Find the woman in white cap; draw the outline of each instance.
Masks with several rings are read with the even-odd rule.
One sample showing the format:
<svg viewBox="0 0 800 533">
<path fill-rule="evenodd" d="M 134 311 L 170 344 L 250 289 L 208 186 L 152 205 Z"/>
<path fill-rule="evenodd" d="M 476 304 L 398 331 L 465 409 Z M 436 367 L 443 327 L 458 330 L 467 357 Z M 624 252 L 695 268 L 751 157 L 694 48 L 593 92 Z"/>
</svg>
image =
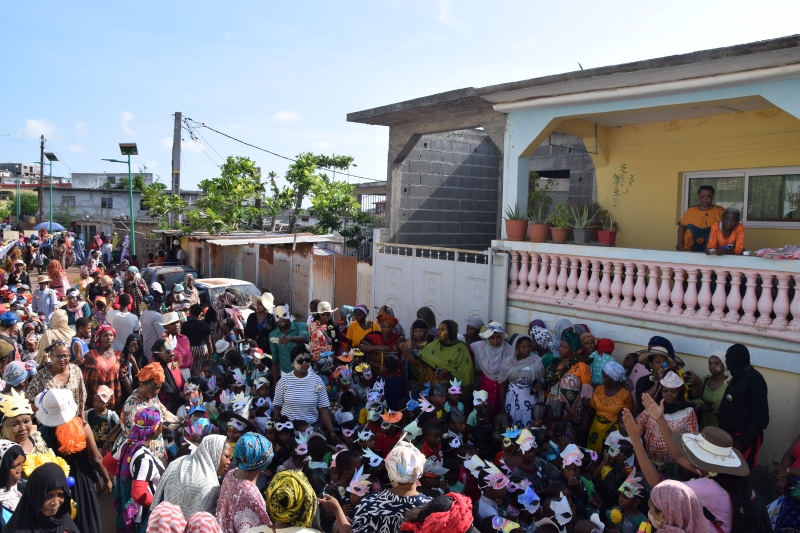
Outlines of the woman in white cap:
<svg viewBox="0 0 800 533">
<path fill-rule="evenodd" d="M 247 319 L 244 330 L 245 339 L 255 340 L 259 348 L 266 353 L 271 353 L 269 350 L 269 334 L 278 327 L 277 320 L 273 313 L 274 309 L 274 297 L 270 292 L 265 292 L 259 296 L 251 295 L 251 308 L 255 307 L 255 312 L 250 314 Z"/>
<path fill-rule="evenodd" d="M 179 314 L 173 310 L 163 315 L 162 320 L 159 324 L 165 328 L 164 337 L 168 341 L 168 345 L 173 355 L 173 361 L 177 363 L 184 380 L 187 380 L 192 374 L 193 359 L 190 341 L 186 335 L 181 334 L 181 322 Z"/>
<path fill-rule="evenodd" d="M 484 339 L 469 346 L 473 354 L 476 373 L 482 375 L 476 388 L 489 392 L 487 404 L 500 410 L 500 398 L 501 394 L 499 378 L 503 365 L 511 362 L 514 357 L 514 348 L 505 340 L 509 337 L 500 323 L 490 322 L 484 331 L 479 336 Z"/>
<path fill-rule="evenodd" d="M 82 533 L 102 533 L 100 514 L 95 485 L 97 480 L 100 494 L 110 492 L 113 485 L 108 473 L 103 465 L 102 458 L 95 444 L 94 437 L 90 428 L 82 419 L 71 394 L 64 389 L 47 390 L 36 397 L 35 404 L 37 410 L 36 415 L 44 442 L 60 457 L 66 461 L 70 468 L 70 476 L 75 479 L 75 484 L 71 491 L 78 510 L 75 522 Z"/>
<path fill-rule="evenodd" d="M 325 301 L 320 301 L 317 305 L 317 312 L 312 315 L 312 319 L 308 324 L 308 330 L 312 353 L 315 359 L 318 359 L 323 352 L 330 351 L 338 353 L 341 347 L 340 334 L 338 327 L 332 319 L 332 313 L 338 310 L 338 308 L 332 309 L 330 303 Z"/>
</svg>

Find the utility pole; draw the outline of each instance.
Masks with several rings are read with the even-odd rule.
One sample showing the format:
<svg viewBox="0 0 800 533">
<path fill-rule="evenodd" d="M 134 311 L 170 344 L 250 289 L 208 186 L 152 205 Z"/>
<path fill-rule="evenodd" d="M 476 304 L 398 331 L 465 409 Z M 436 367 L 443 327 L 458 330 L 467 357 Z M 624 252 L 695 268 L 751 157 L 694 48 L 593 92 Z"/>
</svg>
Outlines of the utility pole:
<svg viewBox="0 0 800 533">
<path fill-rule="evenodd" d="M 43 135 L 41 135 L 40 144 L 40 174 L 39 197 L 39 215 L 38 222 L 43 222 L 43 198 L 44 194 L 43 181 L 44 150 L 44 141 L 45 139 Z"/>
<path fill-rule="evenodd" d="M 182 116 L 181 112 L 175 112 L 174 117 L 173 145 L 172 152 L 172 182 L 171 180 L 172 193 L 176 195 L 180 195 L 180 168 L 181 146 L 181 126 Z M 171 212 L 169 218 L 170 228 L 173 228 L 174 216 Z"/>
<path fill-rule="evenodd" d="M 264 232 L 264 219 L 263 214 L 261 210 L 262 206 L 262 197 L 263 193 L 259 193 L 258 197 L 255 200 L 255 206 L 258 211 L 258 226 L 260 231 Z M 256 167 L 257 171 L 257 177 L 259 185 L 261 184 L 261 166 Z"/>
</svg>

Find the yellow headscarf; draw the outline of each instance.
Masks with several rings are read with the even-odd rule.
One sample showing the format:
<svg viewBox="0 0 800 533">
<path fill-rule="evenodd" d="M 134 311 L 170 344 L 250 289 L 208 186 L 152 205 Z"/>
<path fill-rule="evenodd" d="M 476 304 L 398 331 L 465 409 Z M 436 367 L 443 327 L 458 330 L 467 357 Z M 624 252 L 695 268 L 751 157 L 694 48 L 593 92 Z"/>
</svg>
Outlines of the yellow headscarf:
<svg viewBox="0 0 800 533">
<path fill-rule="evenodd" d="M 276 474 L 266 491 L 267 510 L 272 519 L 293 526 L 306 527 L 310 526 L 316 513 L 317 505 L 315 492 L 306 477 L 301 471 L 293 470 L 285 470 Z"/>
</svg>

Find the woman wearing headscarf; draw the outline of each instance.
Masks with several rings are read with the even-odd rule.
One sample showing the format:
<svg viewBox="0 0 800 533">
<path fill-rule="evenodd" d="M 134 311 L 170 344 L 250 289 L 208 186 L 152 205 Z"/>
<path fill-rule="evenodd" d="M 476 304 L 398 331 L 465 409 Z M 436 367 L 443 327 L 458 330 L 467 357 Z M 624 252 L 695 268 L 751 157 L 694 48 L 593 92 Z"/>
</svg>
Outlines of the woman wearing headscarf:
<svg viewBox="0 0 800 533">
<path fill-rule="evenodd" d="M 66 476 L 61 467 L 54 463 L 45 463 L 34 470 L 28 480 L 25 492 L 17 505 L 17 509 L 4 529 L 2 533 L 83 533 L 70 516 L 72 496 L 67 484 Z"/>
<path fill-rule="evenodd" d="M 188 518 L 193 514 L 200 511 L 215 513 L 219 494 L 219 476 L 227 470 L 232 451 L 224 435 L 209 435 L 200 443 L 195 454 L 178 458 L 169 465 L 162 476 L 152 503 L 152 508 L 164 500 L 181 508 L 184 518 Z"/>
<path fill-rule="evenodd" d="M 553 345 L 551 346 L 553 355 L 558 354 L 561 340 L 565 331 L 573 331 L 573 325 L 569 319 L 562 318 L 557 321 L 555 328 L 555 334 L 553 337 Z"/>
<path fill-rule="evenodd" d="M 82 237 L 79 233 L 75 239 L 74 243 L 74 247 L 75 265 L 84 265 L 86 261 L 84 240 L 83 242 Z"/>
<path fill-rule="evenodd" d="M 478 315 L 470 315 L 467 319 L 466 330 L 464 334 L 465 343 L 468 347 L 473 343 L 481 340 L 479 335 L 485 324 L 484 320 Z"/>
<path fill-rule="evenodd" d="M 254 529 L 249 533 L 274 533 L 288 532 L 297 533 L 319 533 L 319 530 L 311 528 L 318 510 L 318 502 L 313 488 L 304 474 L 298 470 L 284 470 L 274 476 L 266 491 L 266 509 L 273 522 L 273 526 L 262 526 Z M 346 533 L 341 528 L 341 533 Z"/>
<path fill-rule="evenodd" d="M 36 357 L 36 362 L 39 368 L 43 368 L 50 360 L 45 351 L 55 340 L 63 340 L 69 345 L 76 332 L 69 328 L 67 312 L 62 309 L 57 309 L 52 312 L 49 326 L 42 334 L 39 344 L 38 353 Z"/>
<path fill-rule="evenodd" d="M 538 355 L 532 351 L 534 343 L 532 338 L 527 335 L 520 335 L 514 341 L 512 348 L 514 355 L 501 368 L 499 372 L 498 381 L 501 385 L 500 397 L 502 401 L 498 404 L 511 416 L 514 425 L 520 428 L 525 427 L 531 424 L 531 409 L 538 403 L 544 399 L 544 368 Z"/>
<path fill-rule="evenodd" d="M 583 400 L 588 416 L 594 417 L 588 435 L 587 447 L 592 450 L 600 452 L 608 434 L 618 419 L 619 412 L 625 408 L 633 411 L 633 398 L 631 394 L 624 386 L 626 376 L 625 369 L 618 363 L 611 361 L 604 366 L 602 373 L 602 384 L 596 387 L 591 398 L 584 398 Z"/>
<path fill-rule="evenodd" d="M 147 406 L 136 414 L 133 425 L 126 441 L 118 452 L 118 466 L 116 471 L 117 481 L 114 493 L 114 505 L 117 512 L 117 532 L 131 533 L 139 531 L 142 523 L 146 524 L 154 493 L 165 467 L 149 448 L 148 443 L 161 436 L 162 428 L 160 411 Z"/>
<path fill-rule="evenodd" d="M 565 329 L 559 348 L 559 358 L 553 359 L 545 370 L 545 385 L 549 392 L 549 401 L 563 402 L 565 409 L 564 417 L 569 423 L 567 427 L 567 440 L 573 444 L 580 441 L 582 426 L 585 415 L 581 399 L 583 385 L 591 384 L 591 372 L 588 366 L 577 358 L 576 352 L 580 346 L 580 341 L 577 335 L 570 329 Z"/>
<path fill-rule="evenodd" d="M 432 382 L 435 377 L 435 369 L 424 364 L 415 357 L 424 347 L 434 340 L 434 336 L 430 335 L 430 328 L 424 320 L 417 320 L 413 322 L 411 329 L 411 338 L 398 344 L 399 349 L 409 363 L 409 379 L 418 383 L 427 383 Z"/>
<path fill-rule="evenodd" d="M 264 500 L 255 484 L 258 475 L 270 465 L 274 455 L 271 443 L 265 436 L 255 433 L 247 432 L 236 442 L 232 460 L 237 466 L 226 474 L 221 486 L 217 509 L 217 515 L 224 533 L 247 533 L 250 529 L 264 525 L 271 526 L 272 522 L 265 509 Z"/>
<path fill-rule="evenodd" d="M 674 480 L 665 480 L 654 487 L 650 493 L 648 519 L 654 529 L 668 533 L 711 533 L 715 531 L 710 522 L 704 515 L 702 505 L 692 490 L 684 484 Z"/>
<path fill-rule="evenodd" d="M 212 336 L 212 343 L 225 338 L 226 334 L 222 328 L 225 320 L 232 317 L 230 311 L 236 303 L 235 295 L 226 290 L 219 294 L 217 298 L 207 310 L 204 320 L 211 326 Z"/>
<path fill-rule="evenodd" d="M 749 351 L 743 344 L 734 344 L 728 348 L 725 357 L 725 365 L 732 376 L 727 386 L 726 393 L 720 404 L 718 417 L 719 427 L 727 432 L 733 437 L 734 447 L 741 451 L 752 470 L 757 464 L 757 456 L 763 440 L 763 433 L 769 423 L 768 387 L 762 375 L 751 365 Z"/>
<path fill-rule="evenodd" d="M 113 485 L 111 479 L 102 462 L 102 458 L 96 446 L 91 428 L 83 420 L 69 390 L 50 390 L 36 397 L 36 415 L 43 440 L 69 467 L 70 476 L 75 479 L 75 483 L 71 490 L 78 511 L 75 521 L 81 533 L 101 533 L 100 514 L 96 488 L 98 482 L 100 494 L 112 491 Z"/>
<path fill-rule="evenodd" d="M 162 502 L 152 510 L 145 533 L 223 533 L 215 517 L 209 513 L 205 512 L 197 512 L 190 516 L 188 520 L 185 519 L 180 508 L 168 502 Z"/>
<path fill-rule="evenodd" d="M 179 367 L 179 363 L 175 360 L 175 355 L 168 345 L 167 339 L 162 337 L 155 341 L 152 350 L 152 354 L 153 364 L 161 365 L 163 378 L 158 395 L 160 402 L 171 412 L 177 412 L 177 409 L 183 404 L 184 398 L 180 395 L 185 382 Z"/>
<path fill-rule="evenodd" d="M 554 357 L 552 350 L 552 346 L 554 342 L 551 332 L 542 325 L 540 326 L 533 323 L 535 322 L 544 323 L 540 320 L 531 322 L 530 331 L 530 337 L 534 340 L 533 352 L 540 356 L 542 360 L 543 367 L 547 368 L 550 362 Z"/>
<path fill-rule="evenodd" d="M 389 406 L 396 406 L 398 401 L 405 393 L 405 383 L 403 377 L 405 375 L 403 361 L 398 357 L 399 343 L 404 339 L 393 330 L 398 322 L 394 316 L 386 314 L 380 314 L 377 318 L 381 331 L 368 333 L 361 342 L 359 346 L 360 350 L 368 356 L 372 367 L 373 375 L 383 377 L 385 382 L 385 396 Z"/>
<path fill-rule="evenodd" d="M 121 249 L 120 261 L 126 260 L 130 261 L 132 257 L 131 254 L 131 247 L 130 236 L 126 235 L 124 238 Z"/>
<path fill-rule="evenodd" d="M 402 438 L 387 455 L 385 461 L 386 470 L 393 488 L 368 495 L 354 508 L 352 525 L 348 527 L 349 522 L 343 513 L 337 500 L 333 496 L 325 495 L 319 500 L 326 510 L 335 513 L 340 533 L 347 533 L 348 528 L 355 533 L 386 532 L 398 531 L 406 511 L 427 504 L 432 498 L 417 492 L 417 483 L 423 474 L 425 457 L 418 449 Z"/>
<path fill-rule="evenodd" d="M 469 348 L 473 355 L 476 373 L 481 374 L 478 383 L 478 390 L 483 390 L 488 392 L 487 404 L 499 410 L 501 403 L 501 390 L 499 376 L 503 366 L 509 363 L 514 358 L 514 348 L 505 341 L 509 337 L 500 323 L 490 322 L 484 332 L 480 334 L 482 340 L 472 344 Z"/>
<path fill-rule="evenodd" d="M 0 442 L 0 528 L 5 527 L 18 506 L 22 493 L 20 490 L 20 484 L 22 473 L 22 466 L 25 460 L 25 454 L 21 447 L 14 442 L 3 439 Z"/>
<path fill-rule="evenodd" d="M 438 496 L 425 506 L 417 509 L 408 514 L 399 531 L 410 531 L 414 533 L 477 533 L 477 529 L 473 528 L 473 507 L 471 499 L 458 493 L 451 492 L 445 495 Z"/>
<path fill-rule="evenodd" d="M 382 314 L 389 315 L 396 318 L 395 312 L 392 306 L 388 304 L 384 304 L 378 311 L 378 317 Z M 405 332 L 403 327 L 399 322 L 394 326 L 393 331 L 402 337 L 405 337 Z"/>
<path fill-rule="evenodd" d="M 368 321 L 369 310 L 365 304 L 358 304 L 353 309 L 353 320 L 349 323 L 347 331 L 345 336 L 352 348 L 358 348 L 366 335 L 372 332 L 379 332 L 380 328 L 378 324 L 373 321 Z"/>
<path fill-rule="evenodd" d="M 699 420 L 701 429 L 710 426 L 719 427 L 718 414 L 719 408 L 727 389 L 727 372 L 724 364 L 725 352 L 717 350 L 711 353 L 708 359 L 709 374 L 702 378 L 699 393 L 693 388 L 690 392 L 694 404 L 700 418 Z"/>
<path fill-rule="evenodd" d="M 120 417 L 120 425 L 110 433 L 107 442 L 113 442 L 113 450 L 118 450 L 125 443 L 134 427 L 137 413 L 146 408 L 152 408 L 160 412 L 161 424 L 168 429 L 174 429 L 179 424 L 179 419 L 162 404 L 158 398 L 159 392 L 165 381 L 164 368 L 158 363 L 151 363 L 140 370 L 138 377 L 140 382 L 139 386 L 125 402 Z M 147 441 L 147 446 L 154 455 L 162 464 L 166 464 L 167 456 L 162 434 L 158 433 L 153 439 Z"/>
<path fill-rule="evenodd" d="M 419 308 L 416 313 L 416 318 L 419 320 L 423 320 L 429 325 L 430 329 L 430 334 L 436 336 L 437 334 L 437 330 L 435 325 L 437 324 L 435 314 L 428 306 Z"/>
<path fill-rule="evenodd" d="M 66 273 L 62 267 L 62 264 L 57 260 L 51 260 L 47 266 L 47 272 L 50 279 L 49 288 L 55 291 L 59 299 L 63 298 L 65 295 L 67 290 L 70 286 Z"/>
<path fill-rule="evenodd" d="M 121 352 L 112 349 L 117 332 L 110 324 L 104 324 L 97 329 L 94 340 L 95 347 L 86 354 L 82 368 L 83 376 L 87 391 L 87 398 L 94 398 L 98 387 L 102 385 L 108 386 L 113 392 L 113 396 L 108 405 L 108 409 L 119 412 L 123 403 L 123 386 L 129 394 L 132 390 L 128 365 L 122 361 Z"/>
<path fill-rule="evenodd" d="M 474 384 L 474 372 L 473 361 L 468 348 L 462 341 L 458 340 L 458 324 L 451 320 L 445 320 L 439 326 L 437 339 L 426 346 L 417 357 L 422 363 L 436 370 L 433 383 L 446 381 L 453 377 L 457 378 L 461 381 L 462 397 L 471 398 Z"/>
<path fill-rule="evenodd" d="M 79 289 L 70 288 L 66 290 L 67 302 L 61 307 L 67 312 L 68 320 L 68 325 L 74 326 L 77 319 L 84 317 L 89 318 L 91 314 L 90 306 L 81 298 Z"/>
</svg>

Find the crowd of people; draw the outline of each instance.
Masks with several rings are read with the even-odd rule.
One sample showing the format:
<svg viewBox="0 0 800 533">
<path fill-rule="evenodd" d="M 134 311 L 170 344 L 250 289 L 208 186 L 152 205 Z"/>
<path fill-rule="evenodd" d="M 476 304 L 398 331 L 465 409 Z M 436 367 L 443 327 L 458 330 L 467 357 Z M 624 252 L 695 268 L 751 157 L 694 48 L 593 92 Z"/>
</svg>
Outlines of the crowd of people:
<svg viewBox="0 0 800 533">
<path fill-rule="evenodd" d="M 454 319 L 437 320 L 432 308 L 420 308 L 413 323 L 401 325 L 390 305 L 373 312 L 365 305 L 334 307 L 328 302 L 312 300 L 307 313 L 296 313 L 266 290 L 245 309 L 235 306 L 239 296 L 231 288 L 203 308 L 192 276 L 168 289 L 156 281 L 148 287 L 127 259 L 87 262 L 78 277 L 70 281 L 55 258 L 30 295 L 23 280 L 27 265 L 15 263 L 0 293 L 0 386 L 0 525 L 4 531 L 101 533 L 99 495 L 112 493 L 118 532 L 325 532 L 590 532 L 629 533 L 640 531 L 747 533 L 772 529 L 764 499 L 751 490 L 750 481 L 769 420 L 767 384 L 740 343 L 710 353 L 706 368 L 688 369 L 666 337 L 654 336 L 646 347 L 621 357 L 611 339 L 565 318 L 549 325 L 535 319 L 524 334 L 509 335 L 504 324 L 469 316 L 463 335 Z M 798 503 L 792 496 L 800 473 L 800 438 L 782 459 L 777 489 L 785 495 L 771 514 L 777 531 L 798 527 Z"/>
</svg>

